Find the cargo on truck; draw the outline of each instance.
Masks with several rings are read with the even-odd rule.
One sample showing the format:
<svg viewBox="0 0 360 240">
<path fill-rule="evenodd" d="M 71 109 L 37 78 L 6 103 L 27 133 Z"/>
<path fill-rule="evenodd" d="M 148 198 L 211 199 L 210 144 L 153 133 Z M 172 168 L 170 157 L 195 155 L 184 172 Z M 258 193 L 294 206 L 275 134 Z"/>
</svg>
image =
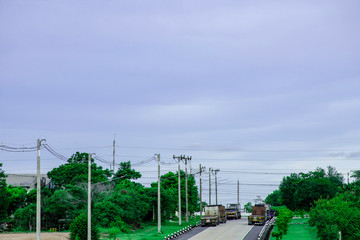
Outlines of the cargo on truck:
<svg viewBox="0 0 360 240">
<path fill-rule="evenodd" d="M 206 206 L 204 210 L 204 216 L 201 217 L 201 226 L 212 225 L 217 226 L 220 222 L 220 214 L 219 207 L 217 206 L 209 205 L 211 206 Z"/>
<path fill-rule="evenodd" d="M 220 215 L 220 223 L 226 223 L 227 219 L 226 211 L 225 206 L 221 205 L 216 205 L 214 206 L 218 206 Z"/>
<path fill-rule="evenodd" d="M 270 219 L 270 205 L 268 204 L 256 204 L 256 205 L 252 207 L 252 213 L 249 217 L 248 215 L 248 223 L 249 225 L 256 224 L 264 225 L 266 221 Z"/>
<path fill-rule="evenodd" d="M 228 204 L 226 210 L 227 219 L 241 219 L 240 204 Z"/>
</svg>

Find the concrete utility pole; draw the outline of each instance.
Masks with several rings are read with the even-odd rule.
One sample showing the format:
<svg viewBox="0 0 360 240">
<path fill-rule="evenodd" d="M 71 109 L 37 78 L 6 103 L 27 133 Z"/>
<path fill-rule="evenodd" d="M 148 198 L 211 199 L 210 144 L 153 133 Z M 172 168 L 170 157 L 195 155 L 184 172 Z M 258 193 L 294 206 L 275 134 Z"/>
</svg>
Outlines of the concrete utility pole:
<svg viewBox="0 0 360 240">
<path fill-rule="evenodd" d="M 215 169 L 217 170 L 214 170 L 215 174 L 215 189 L 216 201 L 216 205 L 218 205 L 217 190 L 217 172 L 221 171 L 219 169 Z"/>
<path fill-rule="evenodd" d="M 173 155 L 173 159 L 178 159 L 178 207 L 179 211 L 178 213 L 179 221 L 179 225 L 181 225 L 181 183 L 180 174 L 181 176 L 180 171 L 180 164 L 181 156 L 177 156 Z"/>
<path fill-rule="evenodd" d="M 200 217 L 202 217 L 202 182 L 201 175 L 202 171 L 206 170 L 205 169 L 205 167 L 202 167 L 200 163 L 199 165 L 200 173 Z"/>
<path fill-rule="evenodd" d="M 113 172 L 115 175 L 115 135 L 114 133 L 113 147 Z"/>
<path fill-rule="evenodd" d="M 209 205 L 211 205 L 211 174 L 212 170 L 213 169 L 209 168 Z"/>
<path fill-rule="evenodd" d="M 155 154 L 158 158 L 158 233 L 161 233 L 161 204 L 160 200 L 161 196 L 160 191 L 160 154 Z"/>
<path fill-rule="evenodd" d="M 239 179 L 237 182 L 237 203 L 239 207 Z"/>
<path fill-rule="evenodd" d="M 41 192 L 40 173 L 40 154 L 41 142 L 44 141 L 45 141 L 45 139 L 39 140 L 41 139 L 37 139 L 37 197 L 36 216 L 36 239 L 39 240 L 40 240 L 41 224 Z"/>
<path fill-rule="evenodd" d="M 185 188 L 186 198 L 185 196 L 186 200 L 186 222 L 190 221 L 188 219 L 189 216 L 188 211 L 188 187 L 187 166 L 187 161 L 189 161 L 193 158 L 191 156 L 185 157 L 185 155 L 181 158 L 185 160 Z"/>
<path fill-rule="evenodd" d="M 87 240 L 91 240 L 91 155 L 93 154 L 88 153 L 88 223 L 87 236 Z"/>
</svg>

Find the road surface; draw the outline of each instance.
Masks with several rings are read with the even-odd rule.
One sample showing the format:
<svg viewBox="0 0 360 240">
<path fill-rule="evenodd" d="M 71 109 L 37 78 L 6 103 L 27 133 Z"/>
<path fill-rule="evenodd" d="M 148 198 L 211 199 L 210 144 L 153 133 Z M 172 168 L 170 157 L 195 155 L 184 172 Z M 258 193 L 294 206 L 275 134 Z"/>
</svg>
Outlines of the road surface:
<svg viewBox="0 0 360 240">
<path fill-rule="evenodd" d="M 1 233 L 0 236 L 0 240 L 36 240 L 36 233 Z M 68 240 L 70 234 L 68 233 L 51 233 L 43 232 L 40 234 L 41 240 Z"/>
<path fill-rule="evenodd" d="M 228 220 L 227 223 L 218 225 L 217 227 L 208 227 L 207 229 L 192 237 L 188 239 L 191 240 L 242 240 L 247 234 L 251 229 L 253 226 L 247 224 L 247 219 L 243 218 L 244 219 L 236 220 Z"/>
</svg>

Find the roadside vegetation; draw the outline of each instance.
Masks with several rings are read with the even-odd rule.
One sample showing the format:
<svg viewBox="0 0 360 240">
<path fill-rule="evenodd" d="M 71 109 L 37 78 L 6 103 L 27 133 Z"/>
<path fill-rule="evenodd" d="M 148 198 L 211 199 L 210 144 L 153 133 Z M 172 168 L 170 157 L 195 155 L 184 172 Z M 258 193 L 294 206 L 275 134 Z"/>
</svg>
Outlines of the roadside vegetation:
<svg viewBox="0 0 360 240">
<path fill-rule="evenodd" d="M 180 227 L 178 222 L 166 220 L 162 225 L 162 233 L 160 234 L 157 233 L 158 229 L 157 223 L 153 222 L 147 222 L 143 223 L 141 228 L 128 232 L 124 232 L 120 231 L 118 227 L 106 228 L 100 228 L 101 239 L 105 239 L 114 240 L 117 238 L 121 239 L 134 240 L 163 240 L 165 237 L 180 231 L 189 226 L 193 226 L 200 220 L 198 216 L 197 218 L 189 218 L 189 222 L 186 222 L 185 219 L 182 219 L 182 223 Z"/>
<path fill-rule="evenodd" d="M 317 239 L 316 229 L 310 226 L 308 222 L 310 220 L 307 218 L 302 218 L 298 219 L 291 219 L 291 221 L 289 224 L 288 229 L 286 235 L 283 235 L 282 238 L 271 236 L 269 240 L 275 240 L 279 239 L 286 240 L 300 240 L 298 239 L 305 240 L 317 240 L 318 238 Z M 278 233 L 278 227 L 275 227 L 273 231 Z"/>
<path fill-rule="evenodd" d="M 97 165 L 91 158 L 92 204 L 93 240 L 99 239 L 100 234 L 104 233 L 108 236 L 116 236 L 120 234 L 127 234 L 131 235 L 135 232 L 139 232 L 151 229 L 152 224 L 157 223 L 157 182 L 153 182 L 149 188 L 135 181 L 141 177 L 140 173 L 131 168 L 130 162 L 122 162 L 116 173 Z M 50 184 L 41 183 L 42 212 L 41 217 L 43 231 L 67 231 L 71 230 L 71 240 L 82 239 L 86 233 L 87 201 L 88 154 L 77 152 L 64 164 L 48 172 Z M 36 189 L 29 191 L 20 187 L 14 187 L 6 185 L 6 175 L 0 165 L 0 218 L 0 223 L 7 222 L 8 230 L 15 231 L 36 231 Z M 178 228 L 168 220 L 177 221 L 175 214 L 178 208 L 178 173 L 169 172 L 161 176 L 161 216 L 164 232 L 173 230 Z M 193 213 L 198 210 L 199 198 L 194 176 L 188 174 L 188 194 L 189 212 Z M 182 204 L 182 209 L 185 209 L 185 174 L 182 170 L 180 174 L 181 178 Z M 150 233 L 163 238 L 163 234 L 157 234 L 157 225 L 155 230 Z M 153 239 L 148 236 L 143 239 Z"/>
<path fill-rule="evenodd" d="M 329 166 L 326 170 L 318 168 L 314 171 L 306 173 L 292 173 L 290 176 L 284 177 L 278 189 L 268 196 L 265 201 L 274 206 L 284 206 L 290 210 L 303 213 L 309 211 L 310 218 L 306 226 L 306 231 L 312 232 L 308 227 L 313 227 L 316 231 L 318 239 L 325 240 L 335 240 L 339 239 L 341 233 L 342 240 L 360 240 L 360 170 L 354 170 L 352 176 L 356 180 L 352 183 L 345 185 L 343 176 L 339 173 L 333 167 Z M 273 239 L 300 239 L 287 237 L 291 229 L 295 229 L 293 225 L 288 229 L 284 227 L 284 221 L 280 218 L 281 210 L 272 235 Z M 302 227 L 295 227 L 299 232 Z"/>
</svg>

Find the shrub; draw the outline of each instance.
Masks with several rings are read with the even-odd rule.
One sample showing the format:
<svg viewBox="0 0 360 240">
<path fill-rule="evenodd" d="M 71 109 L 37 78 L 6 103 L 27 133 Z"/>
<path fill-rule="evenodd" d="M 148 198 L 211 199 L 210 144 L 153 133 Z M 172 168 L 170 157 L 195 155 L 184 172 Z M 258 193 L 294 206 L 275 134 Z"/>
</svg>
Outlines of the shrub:
<svg viewBox="0 0 360 240">
<path fill-rule="evenodd" d="M 115 222 L 110 223 L 111 227 L 117 227 L 120 231 L 124 233 L 128 233 L 130 232 L 130 228 L 129 225 L 128 225 L 123 221 L 122 221 L 120 217 L 116 217 Z"/>
<path fill-rule="evenodd" d="M 272 236 L 277 238 L 278 239 L 282 239 L 282 235 L 286 235 L 288 229 L 288 225 L 291 220 L 293 216 L 293 212 L 290 210 L 286 208 L 281 208 L 279 212 L 279 214 L 276 220 L 277 232 L 273 231 Z"/>
<path fill-rule="evenodd" d="M 70 226 L 70 239 L 73 240 L 87 240 L 87 214 L 83 213 L 76 217 L 75 219 L 71 225 Z M 91 221 L 91 239 L 94 240 L 99 240 L 100 236 L 99 230 L 95 221 Z"/>
</svg>

